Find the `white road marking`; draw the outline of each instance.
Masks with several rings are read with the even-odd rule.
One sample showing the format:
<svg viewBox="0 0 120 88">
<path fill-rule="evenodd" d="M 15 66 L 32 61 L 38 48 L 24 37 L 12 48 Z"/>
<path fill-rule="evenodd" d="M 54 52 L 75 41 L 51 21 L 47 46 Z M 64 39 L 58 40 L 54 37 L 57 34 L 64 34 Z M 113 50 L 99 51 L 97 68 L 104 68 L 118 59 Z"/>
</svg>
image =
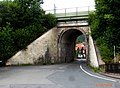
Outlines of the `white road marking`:
<svg viewBox="0 0 120 88">
<path fill-rule="evenodd" d="M 76 59 L 74 60 L 81 61 L 86 61 L 86 59 Z"/>
<path fill-rule="evenodd" d="M 86 71 L 82 68 L 82 65 L 80 65 L 80 68 L 82 71 L 90 76 L 101 79 L 114 82 L 118 82 L 116 80 L 105 78 L 98 76 L 92 74 Z"/>
</svg>

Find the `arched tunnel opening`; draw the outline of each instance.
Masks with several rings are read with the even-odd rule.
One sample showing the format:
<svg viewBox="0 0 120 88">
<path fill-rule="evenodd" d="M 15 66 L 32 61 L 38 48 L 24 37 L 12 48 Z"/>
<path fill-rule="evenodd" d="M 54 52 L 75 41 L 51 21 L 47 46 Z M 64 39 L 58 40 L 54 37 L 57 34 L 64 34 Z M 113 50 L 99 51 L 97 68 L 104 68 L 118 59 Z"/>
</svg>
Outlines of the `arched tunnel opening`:
<svg viewBox="0 0 120 88">
<path fill-rule="evenodd" d="M 86 45 L 85 38 L 84 34 L 80 35 L 79 35 L 76 40 L 75 43 L 75 58 L 78 59 L 85 59 L 86 57 Z"/>
<path fill-rule="evenodd" d="M 60 38 L 59 41 L 59 54 L 60 62 L 64 63 L 65 62 L 70 62 L 75 60 L 76 54 L 75 56 L 76 52 L 75 49 L 76 43 L 76 39 L 79 37 L 77 36 L 84 35 L 85 39 L 86 38 L 85 33 L 84 33 L 77 29 L 70 29 L 62 33 Z"/>
</svg>

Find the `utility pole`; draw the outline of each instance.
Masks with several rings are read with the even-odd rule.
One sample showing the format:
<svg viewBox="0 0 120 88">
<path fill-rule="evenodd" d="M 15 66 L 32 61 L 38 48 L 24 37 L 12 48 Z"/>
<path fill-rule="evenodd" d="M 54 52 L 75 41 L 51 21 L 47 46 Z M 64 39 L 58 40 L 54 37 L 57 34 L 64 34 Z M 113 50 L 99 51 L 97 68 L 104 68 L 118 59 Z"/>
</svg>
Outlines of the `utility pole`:
<svg viewBox="0 0 120 88">
<path fill-rule="evenodd" d="M 41 0 L 41 4 L 45 3 L 43 1 L 43 0 Z"/>
<path fill-rule="evenodd" d="M 56 5 L 54 3 L 54 15 L 56 15 Z"/>
</svg>

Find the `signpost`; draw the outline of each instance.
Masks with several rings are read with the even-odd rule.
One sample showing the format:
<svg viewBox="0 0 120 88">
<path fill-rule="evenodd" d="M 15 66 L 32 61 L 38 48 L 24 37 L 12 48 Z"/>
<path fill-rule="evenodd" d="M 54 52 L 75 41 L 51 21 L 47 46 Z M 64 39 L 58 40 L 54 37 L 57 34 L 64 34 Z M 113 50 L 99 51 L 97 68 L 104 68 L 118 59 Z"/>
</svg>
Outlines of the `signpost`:
<svg viewBox="0 0 120 88">
<path fill-rule="evenodd" d="M 116 63 L 116 55 L 115 48 L 115 44 L 114 46 L 114 63 Z"/>
</svg>

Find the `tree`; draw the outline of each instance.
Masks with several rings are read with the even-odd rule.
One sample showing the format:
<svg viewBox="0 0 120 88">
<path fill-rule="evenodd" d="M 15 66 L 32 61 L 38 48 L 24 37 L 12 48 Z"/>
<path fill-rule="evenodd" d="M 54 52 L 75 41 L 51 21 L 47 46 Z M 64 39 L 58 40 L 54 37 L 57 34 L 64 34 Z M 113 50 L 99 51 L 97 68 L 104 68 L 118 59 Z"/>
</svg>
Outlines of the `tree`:
<svg viewBox="0 0 120 88">
<path fill-rule="evenodd" d="M 120 43 L 119 36 L 120 38 L 120 24 L 119 26 L 120 20 L 120 16 L 119 18 L 120 12 L 120 1 L 118 0 L 95 0 L 96 7 L 95 5 L 96 11 L 94 13 L 90 14 L 89 24 L 91 25 L 92 37 L 93 35 L 94 40 L 102 39 L 102 42 L 103 40 L 105 44 L 99 44 L 100 46 L 103 45 L 101 46 L 105 48 L 102 49 L 105 49 L 106 47 L 110 50 L 108 50 L 109 52 L 113 51 L 113 48 L 114 44 L 117 48 L 116 51 L 117 49 L 117 53 L 119 53 L 120 49 L 120 48 L 117 47 L 119 47 Z M 111 53 L 110 55 L 106 55 L 110 58 L 111 58 Z M 101 53 L 103 52 L 102 50 Z M 107 51 L 106 53 L 108 53 Z"/>
<path fill-rule="evenodd" d="M 43 33 L 47 31 L 47 29 L 51 29 L 52 27 L 56 26 L 56 17 L 54 15 L 50 14 L 45 14 L 45 12 L 41 7 L 41 0 L 13 0 L 15 1 L 7 0 L 3 0 L 5 1 L 0 1 L 0 48 L 0 60 L 4 61 L 3 62 L 2 64 L 5 64 L 7 60 L 11 57 L 17 52 L 20 50 L 25 49 L 26 49 L 27 46 L 37 38 L 41 36 Z"/>
<path fill-rule="evenodd" d="M 85 42 L 85 37 L 82 33 L 82 35 L 78 36 L 76 40 L 76 44 L 78 44 L 84 42 Z"/>
<path fill-rule="evenodd" d="M 48 13 L 50 14 L 44 14 L 46 15 L 42 16 L 41 21 L 42 19 L 42 23 L 41 24 L 48 29 L 50 29 L 55 26 L 56 26 L 57 22 L 55 17 L 53 16 L 55 15 Z"/>
<path fill-rule="evenodd" d="M 6 22 L 8 22 L 12 25 L 9 25 L 15 29 L 23 28 L 30 25 L 34 23 L 42 23 L 40 17 L 41 19 L 41 16 L 45 15 L 45 13 L 41 7 L 40 6 L 41 2 L 40 1 L 42 0 L 15 0 L 13 1 L 4 1 L 1 3 L 3 7 L 3 8 L 0 12 L 1 14 L 2 12 L 2 27 L 5 27 L 6 26 Z"/>
</svg>

